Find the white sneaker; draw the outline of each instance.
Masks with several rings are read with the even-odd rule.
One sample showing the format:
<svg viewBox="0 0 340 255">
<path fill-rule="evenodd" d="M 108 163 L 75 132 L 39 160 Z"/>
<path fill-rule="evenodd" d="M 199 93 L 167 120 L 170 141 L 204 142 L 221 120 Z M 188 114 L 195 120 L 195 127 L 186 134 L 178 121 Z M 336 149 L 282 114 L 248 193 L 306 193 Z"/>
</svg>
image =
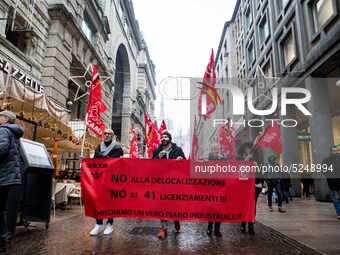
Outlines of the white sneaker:
<svg viewBox="0 0 340 255">
<path fill-rule="evenodd" d="M 113 228 L 112 224 L 108 223 L 105 228 L 104 232 L 102 233 L 105 235 L 109 235 L 113 232 Z"/>
<path fill-rule="evenodd" d="M 90 235 L 92 236 L 96 235 L 104 229 L 104 225 L 95 224 L 95 227 L 91 230 Z"/>
</svg>

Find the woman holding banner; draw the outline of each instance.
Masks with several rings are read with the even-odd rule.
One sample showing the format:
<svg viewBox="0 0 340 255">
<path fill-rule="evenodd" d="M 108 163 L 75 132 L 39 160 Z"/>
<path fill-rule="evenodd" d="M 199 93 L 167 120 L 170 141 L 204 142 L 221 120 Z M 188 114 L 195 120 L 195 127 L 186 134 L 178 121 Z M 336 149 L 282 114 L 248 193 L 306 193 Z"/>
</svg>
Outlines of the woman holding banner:
<svg viewBox="0 0 340 255">
<path fill-rule="evenodd" d="M 258 167 L 259 167 L 262 163 L 258 156 L 256 151 L 253 147 L 253 143 L 251 142 L 245 142 L 239 147 L 238 151 L 238 155 L 235 160 L 250 161 L 254 161 Z M 255 215 L 256 213 L 256 204 L 260 193 L 262 188 L 263 180 L 262 180 L 260 171 L 256 171 L 255 180 Z M 248 233 L 252 235 L 256 234 L 255 233 L 254 228 L 254 222 L 248 222 Z M 240 229 L 242 233 L 246 233 L 246 222 L 242 222 L 241 225 Z"/>
<path fill-rule="evenodd" d="M 229 160 L 229 157 L 225 156 L 222 156 L 220 153 L 220 148 L 219 144 L 215 143 L 211 145 L 211 151 L 208 157 L 208 160 Z M 214 235 L 218 237 L 222 237 L 222 234 L 220 230 L 221 222 L 215 222 L 215 224 Z M 212 234 L 213 226 L 213 222 L 208 222 L 207 236 L 208 234 L 209 236 Z"/>
</svg>

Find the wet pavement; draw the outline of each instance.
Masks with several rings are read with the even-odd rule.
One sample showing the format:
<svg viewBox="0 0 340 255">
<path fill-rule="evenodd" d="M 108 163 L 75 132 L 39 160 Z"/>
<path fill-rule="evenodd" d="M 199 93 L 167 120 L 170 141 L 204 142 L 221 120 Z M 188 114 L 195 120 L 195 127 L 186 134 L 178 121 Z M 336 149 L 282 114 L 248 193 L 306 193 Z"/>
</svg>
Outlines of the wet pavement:
<svg viewBox="0 0 340 255">
<path fill-rule="evenodd" d="M 205 233 L 207 223 L 197 222 L 182 222 L 180 233 L 175 233 L 173 227 L 169 227 L 169 233 L 167 238 L 159 240 L 156 236 L 159 230 L 160 221 L 152 221 L 132 219 L 116 219 L 114 223 L 114 233 L 110 236 L 105 236 L 101 235 L 90 237 L 89 232 L 94 224 L 94 220 L 81 215 L 73 217 L 51 223 L 48 230 L 45 229 L 43 224 L 35 228 L 24 231 L 14 236 L 8 248 L 7 254 L 126 254 L 322 254 L 260 223 L 256 222 L 256 235 L 241 234 L 239 230 L 239 224 L 232 224 L 228 223 L 222 224 L 223 238 L 218 238 L 214 236 L 208 237 Z"/>
<path fill-rule="evenodd" d="M 92 237 L 88 234 L 94 225 L 94 220 L 81 214 L 80 207 L 75 205 L 69 210 L 57 210 L 56 216 L 51 216 L 51 222 L 47 231 L 43 222 L 32 222 L 28 228 L 18 227 L 15 235 L 12 239 L 7 252 L 1 254 L 46 254 L 50 255 L 59 254 L 181 254 L 322 254 L 333 255 L 340 254 L 340 220 L 336 219 L 335 211 L 332 203 L 317 202 L 312 198 L 294 198 L 289 204 L 283 203 L 286 213 L 277 212 L 277 204 L 273 204 L 274 212 L 269 212 L 265 196 L 261 195 L 257 204 L 257 211 L 255 228 L 256 232 L 255 236 L 241 234 L 239 230 L 239 224 L 222 223 L 221 229 L 223 234 L 223 238 L 208 237 L 205 232 L 208 223 L 196 222 L 181 222 L 181 233 L 175 233 L 172 224 L 170 224 L 168 237 L 162 240 L 156 237 L 160 226 L 160 221 L 154 221 L 131 219 L 116 219 L 114 223 L 114 233 L 110 236 L 99 235 Z"/>
</svg>

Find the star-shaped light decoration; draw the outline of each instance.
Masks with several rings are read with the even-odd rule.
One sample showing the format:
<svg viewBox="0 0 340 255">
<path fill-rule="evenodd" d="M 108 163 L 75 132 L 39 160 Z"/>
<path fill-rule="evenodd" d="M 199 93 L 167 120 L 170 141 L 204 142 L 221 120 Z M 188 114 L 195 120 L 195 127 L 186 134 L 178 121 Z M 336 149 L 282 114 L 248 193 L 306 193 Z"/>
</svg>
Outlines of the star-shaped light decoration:
<svg viewBox="0 0 340 255">
<path fill-rule="evenodd" d="M 74 101 L 76 101 L 89 94 L 90 92 L 89 87 L 90 89 L 91 83 L 93 68 L 92 64 L 90 63 L 87 67 L 87 68 L 83 75 L 81 76 L 70 76 L 70 80 L 72 80 L 74 84 L 78 86 L 75 96 Z M 106 76 L 100 76 L 100 81 L 102 86 L 108 79 L 109 81 L 110 77 Z M 82 92 L 81 88 L 84 87 L 85 87 L 85 93 L 78 96 L 80 92 Z M 89 81 L 87 77 L 91 77 Z"/>
<path fill-rule="evenodd" d="M 268 91 L 272 92 L 272 89 L 275 85 L 281 79 L 278 77 L 266 77 L 264 73 L 260 66 L 257 66 L 255 76 L 251 78 L 240 79 L 240 82 L 244 84 L 247 87 L 252 88 L 257 88 L 258 90 L 258 96 L 253 97 L 253 102 L 254 102 L 260 99 L 258 98 L 264 97 L 272 101 L 272 98 L 266 95 L 267 90 Z M 255 86 L 252 85 L 255 83 Z M 252 94 L 255 95 L 255 94 L 256 93 Z"/>
</svg>

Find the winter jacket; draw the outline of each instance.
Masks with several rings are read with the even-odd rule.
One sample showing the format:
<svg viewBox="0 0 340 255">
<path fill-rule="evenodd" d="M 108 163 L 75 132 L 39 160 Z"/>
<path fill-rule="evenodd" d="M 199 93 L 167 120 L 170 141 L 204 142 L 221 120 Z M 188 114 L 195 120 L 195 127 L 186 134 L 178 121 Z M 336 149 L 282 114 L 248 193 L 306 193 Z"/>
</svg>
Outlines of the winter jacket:
<svg viewBox="0 0 340 255">
<path fill-rule="evenodd" d="M 123 152 L 122 147 L 118 144 L 116 144 L 108 154 L 106 157 L 109 158 L 115 158 L 120 157 L 124 155 Z M 104 156 L 101 156 L 100 152 L 101 148 L 100 150 L 100 143 L 95 150 L 94 158 L 101 158 Z"/>
<path fill-rule="evenodd" d="M 23 135 L 24 131 L 22 127 L 16 124 L 9 124 L 7 125 L 0 125 L 0 186 L 13 185 L 17 184 L 21 184 L 20 166 L 19 157 L 19 140 Z"/>
<path fill-rule="evenodd" d="M 186 158 L 183 151 L 181 147 L 177 146 L 176 143 L 171 143 L 171 152 L 169 154 L 169 159 L 175 159 L 179 156 L 180 156 L 184 159 L 186 159 Z M 163 150 L 163 146 L 161 145 L 153 151 L 153 157 L 151 158 L 158 159 L 158 154 Z M 162 159 L 166 159 L 166 155 L 164 155 Z"/>
<path fill-rule="evenodd" d="M 259 184 L 262 183 L 263 185 L 264 177 L 260 169 L 258 169 L 255 173 L 255 184 Z M 253 161 L 256 162 L 257 166 L 260 168 L 262 163 L 260 159 L 258 157 L 254 157 L 254 156 L 249 158 L 249 161 Z M 244 161 L 244 158 L 242 156 L 238 155 L 236 155 L 235 159 L 238 161 Z"/>
<path fill-rule="evenodd" d="M 328 185 L 331 191 L 340 191 L 340 177 L 339 179 L 340 173 L 340 155 L 338 154 L 334 155 L 336 156 L 330 156 L 324 159 L 322 163 L 322 164 L 326 164 L 329 170 L 325 173 L 325 174 L 327 178 Z M 332 170 L 330 168 L 331 166 Z"/>
</svg>

